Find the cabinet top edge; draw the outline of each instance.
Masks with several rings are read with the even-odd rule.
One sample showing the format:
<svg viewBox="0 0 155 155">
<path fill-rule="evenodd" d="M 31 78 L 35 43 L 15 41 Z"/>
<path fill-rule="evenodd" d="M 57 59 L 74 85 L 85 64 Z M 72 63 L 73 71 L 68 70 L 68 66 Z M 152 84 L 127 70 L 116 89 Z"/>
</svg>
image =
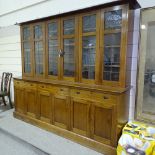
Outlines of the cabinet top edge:
<svg viewBox="0 0 155 155">
<path fill-rule="evenodd" d="M 100 85 L 90 84 L 92 85 L 88 84 L 81 83 L 75 82 L 67 82 L 55 80 L 52 80 L 48 79 L 44 80 L 40 79 L 41 80 L 31 79 L 27 79 L 20 77 L 14 77 L 12 78 L 16 81 L 20 81 L 31 82 L 45 84 L 50 84 L 62 86 L 67 87 L 75 88 L 84 89 L 88 89 L 93 91 L 94 90 L 99 91 L 112 93 L 117 94 L 121 94 L 126 92 L 130 90 L 131 87 L 130 86 L 124 87 L 126 88 L 118 87 L 108 86 Z"/>
<path fill-rule="evenodd" d="M 85 12 L 99 9 L 103 8 L 102 9 L 109 7 L 113 7 L 119 5 L 128 5 L 130 10 L 135 9 L 141 8 L 140 4 L 136 1 L 138 0 L 116 0 L 112 2 L 109 2 L 93 6 L 90 6 L 88 7 L 75 10 L 73 10 L 66 12 L 61 13 L 49 16 L 36 19 L 28 21 L 24 21 L 20 23 L 16 23 L 16 25 L 20 25 L 21 26 L 27 24 L 39 22 L 43 20 L 49 20 L 51 18 L 57 18 L 61 16 L 61 17 L 66 16 L 71 14 L 75 14 L 80 13 L 85 11 L 87 11 Z"/>
</svg>

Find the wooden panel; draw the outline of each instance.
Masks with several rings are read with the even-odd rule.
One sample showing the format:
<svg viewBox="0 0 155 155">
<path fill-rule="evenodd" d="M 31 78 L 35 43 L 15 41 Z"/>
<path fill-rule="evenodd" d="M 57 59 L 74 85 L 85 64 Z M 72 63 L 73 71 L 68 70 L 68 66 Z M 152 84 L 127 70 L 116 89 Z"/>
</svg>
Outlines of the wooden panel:
<svg viewBox="0 0 155 155">
<path fill-rule="evenodd" d="M 36 97 L 36 90 L 34 89 L 25 89 L 25 103 L 27 106 L 27 114 L 33 117 L 35 117 L 36 113 L 36 100 L 37 102 Z"/>
<path fill-rule="evenodd" d="M 14 80 L 14 86 L 21 87 L 25 86 L 24 85 L 24 81 L 18 81 Z"/>
<path fill-rule="evenodd" d="M 115 95 L 108 94 L 104 93 L 100 93 L 92 92 L 91 96 L 92 95 L 91 97 L 93 98 L 91 99 L 96 101 L 97 100 L 101 102 L 103 102 L 109 104 L 109 103 L 114 104 L 117 102 L 116 97 Z"/>
<path fill-rule="evenodd" d="M 38 112 L 37 115 L 39 116 L 41 120 L 48 122 L 51 122 L 52 120 L 52 99 L 51 94 L 47 91 L 38 91 L 38 106 L 37 104 L 38 108 Z"/>
<path fill-rule="evenodd" d="M 71 89 L 70 93 L 71 91 L 71 96 L 79 98 L 85 98 L 83 99 L 88 98 L 90 99 L 91 95 L 90 91 L 87 91 L 79 89 Z"/>
<path fill-rule="evenodd" d="M 26 88 L 30 88 L 30 89 L 34 88 L 35 89 L 37 85 L 33 82 L 24 82 Z"/>
<path fill-rule="evenodd" d="M 77 133 L 82 135 L 89 136 L 89 109 L 90 105 L 88 101 L 86 100 L 79 99 L 75 98 L 72 98 L 71 102 L 72 106 L 71 113 L 71 124 L 73 132 Z"/>
<path fill-rule="evenodd" d="M 110 109 L 106 109 L 99 107 L 95 107 L 94 116 L 95 121 L 94 124 L 95 122 L 94 127 L 94 134 L 100 137 L 107 138 L 105 139 L 110 139 L 111 137 L 110 128 L 111 130 L 112 122 L 112 110 Z"/>
<path fill-rule="evenodd" d="M 68 97 L 64 96 L 55 95 L 54 98 L 54 108 L 53 106 L 54 112 L 54 124 L 61 127 L 66 128 L 66 129 L 69 128 L 69 106 L 68 108 L 69 101 Z"/>
<path fill-rule="evenodd" d="M 105 105 L 101 103 L 98 102 L 98 106 L 96 102 L 95 105 L 92 106 L 91 111 L 91 115 L 92 120 L 91 125 L 92 138 L 98 141 L 109 145 L 113 145 L 115 139 L 115 135 L 116 131 L 115 122 L 116 118 L 114 112 L 115 112 L 114 109 L 115 109 L 113 105 Z M 115 126 L 115 130 L 114 128 Z"/>
<path fill-rule="evenodd" d="M 24 100 L 25 102 L 24 97 L 24 88 L 16 87 L 15 88 L 15 107 L 16 111 L 20 112 L 21 113 L 26 113 L 26 108 L 25 104 Z"/>
<path fill-rule="evenodd" d="M 56 94 L 63 95 L 69 95 L 69 88 L 63 87 L 55 87 L 56 91 Z"/>
</svg>

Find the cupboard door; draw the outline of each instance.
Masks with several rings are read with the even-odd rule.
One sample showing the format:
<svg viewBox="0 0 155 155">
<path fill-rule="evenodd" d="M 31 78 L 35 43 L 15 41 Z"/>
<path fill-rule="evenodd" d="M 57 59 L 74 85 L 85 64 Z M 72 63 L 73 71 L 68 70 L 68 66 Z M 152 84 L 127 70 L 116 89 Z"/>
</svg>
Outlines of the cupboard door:
<svg viewBox="0 0 155 155">
<path fill-rule="evenodd" d="M 52 121 L 52 94 L 51 96 L 50 92 L 42 90 L 40 91 L 38 91 L 38 95 L 37 108 L 37 117 L 46 122 L 51 123 Z"/>
<path fill-rule="evenodd" d="M 53 116 L 54 122 L 55 125 L 63 128 L 68 129 L 70 128 L 70 123 L 69 125 L 70 120 L 69 103 L 69 97 L 66 96 L 56 95 L 54 97 L 54 102 L 53 106 L 54 112 Z"/>
<path fill-rule="evenodd" d="M 18 87 L 14 87 L 15 93 L 15 108 L 17 112 L 21 113 L 26 114 L 27 107 L 26 106 L 25 101 L 25 97 L 24 88 Z"/>
<path fill-rule="evenodd" d="M 44 45 L 45 47 L 44 42 L 44 25 L 40 23 L 36 24 L 33 27 L 33 33 L 34 49 L 34 57 L 35 75 L 37 77 L 43 77 L 44 73 L 45 75 L 44 62 L 45 50 Z"/>
<path fill-rule="evenodd" d="M 37 103 L 36 105 L 37 99 L 36 101 L 37 94 L 35 89 L 31 89 L 27 88 L 26 90 L 25 88 L 25 103 L 27 107 L 26 112 L 27 110 L 27 115 L 31 115 L 29 116 L 34 117 L 36 116 L 36 112 L 37 108 L 36 110 L 37 106 L 36 108 Z"/>
<path fill-rule="evenodd" d="M 61 48 L 62 56 L 61 54 L 62 60 L 61 58 L 62 62 L 61 66 L 62 68 L 62 75 L 64 80 L 74 81 L 76 77 L 76 64 L 77 60 L 75 59 L 79 58 L 77 56 L 77 48 L 76 44 L 77 40 L 77 21 L 76 17 L 66 17 L 68 18 L 63 18 L 61 22 L 62 22 L 61 27 L 61 33 L 62 43 Z"/>
<path fill-rule="evenodd" d="M 112 85 L 118 85 L 122 83 L 124 84 L 125 82 L 125 72 L 126 60 L 125 56 L 127 41 L 127 36 L 126 31 L 127 33 L 127 27 L 125 23 L 125 22 L 127 18 L 126 13 L 126 9 L 122 6 L 123 7 L 119 6 L 116 9 L 112 8 L 104 9 L 102 12 L 101 37 L 100 43 L 102 48 L 103 54 L 103 56 L 101 56 L 102 61 L 101 59 L 102 65 L 101 63 L 102 69 L 102 79 L 103 83 L 109 84 Z"/>
<path fill-rule="evenodd" d="M 99 19 L 99 12 L 93 12 L 95 13 L 86 14 L 82 14 L 80 18 L 80 22 L 79 43 L 80 51 L 79 55 L 80 65 L 79 63 L 80 77 L 80 81 L 88 83 L 92 82 L 93 83 L 95 82 L 95 78 L 97 82 L 98 74 L 96 60 L 98 56 L 99 52 L 99 28 L 100 24 Z"/>
<path fill-rule="evenodd" d="M 31 28 L 28 24 L 27 26 L 23 26 L 21 29 L 21 32 L 22 36 L 21 34 L 22 38 L 21 36 L 22 44 L 22 54 L 23 62 L 22 60 L 23 64 L 23 74 L 26 76 L 32 76 L 32 46 L 31 42 L 32 36 Z"/>
<path fill-rule="evenodd" d="M 110 105 L 110 104 L 105 105 L 104 103 L 100 102 L 94 102 L 91 108 L 91 117 L 92 119 L 91 124 L 91 128 L 92 138 L 100 142 L 110 145 L 115 145 L 116 139 L 116 115 L 115 117 L 116 112 L 115 105 Z"/>
<path fill-rule="evenodd" d="M 71 127 L 73 131 L 74 132 L 85 136 L 89 136 L 89 111 L 90 103 L 86 100 L 81 99 L 77 98 L 74 98 L 74 96 L 71 100 Z"/>
<path fill-rule="evenodd" d="M 47 60 L 47 65 L 46 65 L 48 69 L 47 73 L 49 77 L 54 78 L 58 78 L 59 68 L 59 63 L 58 59 L 59 61 L 58 55 L 59 57 L 60 41 L 59 42 L 60 34 L 60 24 L 59 20 L 50 20 L 52 21 L 48 21 L 46 25 L 47 33 L 46 32 L 47 44 L 46 42 L 47 48 L 47 55 L 46 57 L 48 61 Z"/>
</svg>

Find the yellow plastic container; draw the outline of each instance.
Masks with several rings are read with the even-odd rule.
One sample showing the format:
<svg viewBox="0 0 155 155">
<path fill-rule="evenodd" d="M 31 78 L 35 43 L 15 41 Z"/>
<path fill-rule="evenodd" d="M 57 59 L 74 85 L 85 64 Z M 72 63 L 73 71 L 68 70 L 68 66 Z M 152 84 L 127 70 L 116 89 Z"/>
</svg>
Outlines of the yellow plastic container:
<svg viewBox="0 0 155 155">
<path fill-rule="evenodd" d="M 137 122 L 128 122 L 123 129 L 122 134 L 122 135 L 119 140 L 117 150 L 117 155 L 155 155 L 155 128 L 154 126 L 150 126 L 143 123 Z"/>
</svg>

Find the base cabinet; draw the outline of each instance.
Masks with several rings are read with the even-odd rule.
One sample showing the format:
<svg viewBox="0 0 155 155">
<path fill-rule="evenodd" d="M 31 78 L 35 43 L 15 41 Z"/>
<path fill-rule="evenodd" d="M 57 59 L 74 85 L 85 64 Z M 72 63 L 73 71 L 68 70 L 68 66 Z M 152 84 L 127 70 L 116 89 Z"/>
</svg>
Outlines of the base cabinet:
<svg viewBox="0 0 155 155">
<path fill-rule="evenodd" d="M 54 110 L 53 119 L 54 125 L 67 129 L 71 128 L 70 127 L 69 122 L 69 98 L 66 96 L 60 95 L 58 94 L 54 96 L 53 109 Z"/>
<path fill-rule="evenodd" d="M 115 148 L 117 146 L 118 134 L 118 125 L 120 129 L 119 117 L 124 118 L 122 117 L 120 111 L 121 102 L 125 102 L 122 100 L 120 100 L 120 94 L 115 94 L 93 91 L 82 89 L 73 89 L 69 87 L 56 86 L 52 84 L 44 84 L 36 83 L 32 87 L 29 82 L 25 82 L 22 80 L 15 80 L 15 112 L 22 116 L 34 119 L 39 122 L 46 123 L 51 126 L 55 126 L 56 127 L 55 131 L 59 128 L 65 131 L 69 131 L 70 134 L 77 137 L 73 139 L 79 139 L 76 135 L 81 136 L 87 138 L 81 142 L 84 142 L 90 139 L 90 142 L 96 143 L 95 145 L 103 144 L 109 147 Z M 121 98 L 125 98 L 125 94 L 121 94 Z M 60 132 L 58 130 L 58 135 Z M 66 137 L 70 137 L 70 135 Z"/>
<path fill-rule="evenodd" d="M 92 119 L 91 123 L 92 131 L 92 137 L 93 139 L 107 144 L 110 145 L 114 146 L 115 142 L 116 144 L 116 139 L 114 138 L 116 133 L 115 132 L 116 126 L 115 109 L 115 105 L 109 104 L 105 104 L 101 102 L 95 102 L 94 106 L 93 104 L 92 107 L 91 111 Z"/>
<path fill-rule="evenodd" d="M 36 115 L 36 111 L 37 103 L 36 105 L 37 101 L 37 94 L 36 89 L 26 89 L 24 90 L 25 96 L 25 100 L 24 104 L 26 105 L 26 109 L 25 109 L 27 113 L 27 115 L 29 115 L 33 117 L 37 116 Z"/>
<path fill-rule="evenodd" d="M 24 89 L 20 87 L 15 87 L 14 91 L 15 89 L 15 102 L 16 106 L 15 104 L 15 110 L 20 113 L 26 113 L 26 111 L 25 100 Z"/>
<path fill-rule="evenodd" d="M 50 92 L 41 90 L 38 90 L 37 94 L 38 93 L 37 108 L 37 118 L 38 118 L 43 121 L 50 123 L 52 120 L 51 121 L 52 109 L 52 96 Z"/>
<path fill-rule="evenodd" d="M 90 133 L 89 132 L 89 114 L 90 106 L 90 102 L 86 100 L 77 98 L 72 98 L 71 101 L 71 123 L 72 131 L 81 135 L 83 135 L 89 137 Z"/>
</svg>

